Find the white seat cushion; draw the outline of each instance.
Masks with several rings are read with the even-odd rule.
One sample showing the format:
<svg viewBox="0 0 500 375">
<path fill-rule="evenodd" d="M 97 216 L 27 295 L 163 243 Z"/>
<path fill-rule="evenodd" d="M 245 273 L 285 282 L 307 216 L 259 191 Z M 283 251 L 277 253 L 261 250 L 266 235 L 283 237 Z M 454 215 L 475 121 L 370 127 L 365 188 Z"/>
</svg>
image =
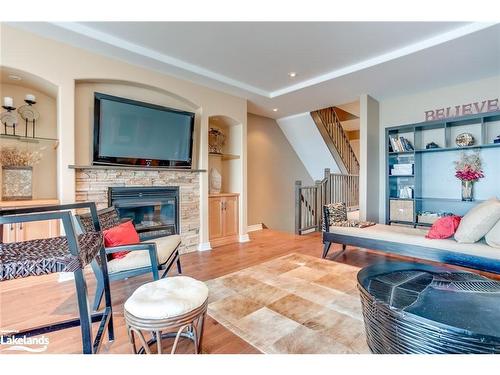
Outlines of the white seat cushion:
<svg viewBox="0 0 500 375">
<path fill-rule="evenodd" d="M 182 315 L 190 312 L 201 306 L 208 299 L 208 288 L 205 283 L 186 276 L 169 277 L 142 285 L 129 297 L 124 306 L 125 310 L 136 317 L 146 319 L 164 319 Z"/>
<path fill-rule="evenodd" d="M 470 209 L 461 220 L 454 237 L 457 242 L 464 243 L 473 243 L 478 241 L 486 235 L 500 219 L 500 200 L 493 198 L 479 204 Z"/>
<path fill-rule="evenodd" d="M 107 264 L 109 273 L 114 273 L 122 271 L 145 267 L 151 266 L 151 264 L 148 250 L 140 251 L 130 251 L 124 258 L 110 260 Z M 148 243 L 152 242 L 156 244 L 159 265 L 165 263 L 180 243 L 181 239 L 180 235 L 173 235 L 146 241 Z"/>
</svg>

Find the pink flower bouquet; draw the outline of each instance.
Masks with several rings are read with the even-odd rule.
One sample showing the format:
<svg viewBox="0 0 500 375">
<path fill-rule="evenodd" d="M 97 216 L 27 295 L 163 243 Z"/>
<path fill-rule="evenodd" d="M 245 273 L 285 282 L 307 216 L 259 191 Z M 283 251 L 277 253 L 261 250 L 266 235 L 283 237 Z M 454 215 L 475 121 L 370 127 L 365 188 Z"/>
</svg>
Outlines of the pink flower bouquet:
<svg viewBox="0 0 500 375">
<path fill-rule="evenodd" d="M 455 175 L 459 180 L 466 181 L 476 181 L 485 176 L 482 170 L 482 164 L 481 159 L 478 152 L 471 154 L 462 153 L 460 160 L 455 162 L 455 169 L 456 171 Z"/>
</svg>

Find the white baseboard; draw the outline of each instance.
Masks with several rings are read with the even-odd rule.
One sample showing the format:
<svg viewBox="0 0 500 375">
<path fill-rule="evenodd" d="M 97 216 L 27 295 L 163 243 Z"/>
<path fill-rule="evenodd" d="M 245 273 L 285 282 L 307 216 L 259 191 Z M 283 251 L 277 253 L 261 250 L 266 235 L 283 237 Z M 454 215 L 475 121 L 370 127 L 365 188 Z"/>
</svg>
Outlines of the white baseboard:
<svg viewBox="0 0 500 375">
<path fill-rule="evenodd" d="M 258 224 L 249 225 L 247 229 L 247 232 L 251 232 L 261 230 L 263 229 L 263 227 L 262 223 L 258 223 Z"/>
<path fill-rule="evenodd" d="M 205 251 L 212 250 L 212 248 L 210 244 L 210 242 L 206 242 L 204 243 L 200 243 L 198 246 L 198 251 Z"/>
<path fill-rule="evenodd" d="M 245 235 L 240 235 L 239 238 L 239 242 L 241 243 L 245 242 L 249 242 L 250 240 L 249 235 L 247 234 L 243 234 Z"/>
<path fill-rule="evenodd" d="M 312 233 L 316 231 L 314 228 L 313 228 L 306 230 L 301 233 L 302 234 L 307 234 Z"/>
</svg>

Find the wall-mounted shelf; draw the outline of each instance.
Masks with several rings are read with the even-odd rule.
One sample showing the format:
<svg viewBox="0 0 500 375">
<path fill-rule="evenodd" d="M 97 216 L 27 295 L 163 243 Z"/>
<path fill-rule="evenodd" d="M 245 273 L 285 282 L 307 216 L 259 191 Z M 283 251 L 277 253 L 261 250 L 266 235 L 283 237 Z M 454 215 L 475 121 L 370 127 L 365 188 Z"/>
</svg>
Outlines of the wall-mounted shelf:
<svg viewBox="0 0 500 375">
<path fill-rule="evenodd" d="M 169 171 L 193 173 L 196 172 L 207 172 L 203 169 L 187 169 L 163 167 L 157 167 L 135 166 L 108 165 L 69 165 L 68 168 L 72 169 L 95 170 L 128 170 L 151 171 Z"/>
<path fill-rule="evenodd" d="M 40 137 L 27 137 L 16 135 L 12 135 L 0 134 L 1 143 L 5 145 L 6 144 L 10 144 L 12 145 L 20 143 L 29 148 L 35 147 L 38 148 L 47 146 L 51 144 L 55 150 L 59 144 L 59 140 L 54 138 Z"/>
<path fill-rule="evenodd" d="M 406 224 L 416 226 L 429 226 L 430 224 L 417 222 L 417 213 L 421 211 L 443 212 L 451 212 L 462 215 L 470 209 L 472 205 L 479 203 L 493 195 L 500 196 L 500 188 L 495 177 L 499 174 L 498 160 L 500 160 L 500 144 L 492 142 L 500 133 L 500 111 L 429 122 L 425 122 L 386 128 L 386 223 Z M 453 161 L 458 158 L 458 151 L 485 150 L 481 154 L 484 165 L 490 168 L 490 173 L 486 173 L 486 178 L 481 180 L 483 195 L 471 202 L 452 197 L 459 195 L 460 183 L 457 179 L 456 184 L 451 186 L 453 190 L 448 190 L 454 179 Z M 408 139 L 415 150 L 398 152 L 391 151 L 389 137 L 401 137 Z M 390 170 L 398 163 L 413 164 L 414 175 L 391 175 Z M 474 145 L 463 147 L 456 146 L 455 141 L 456 136 L 464 132 L 471 133 L 476 141 Z M 391 217 L 391 205 L 394 216 L 399 216 L 403 214 L 406 219 L 412 211 L 413 221 L 397 219 Z M 404 192 L 408 187 L 413 194 L 413 198 L 399 198 L 400 192 Z M 425 149 L 426 144 L 432 142 L 439 144 L 439 148 Z M 450 197 L 443 197 L 450 193 Z"/>
<path fill-rule="evenodd" d="M 223 160 L 231 160 L 240 159 L 240 156 L 238 155 L 233 154 L 215 153 L 209 153 L 209 156 L 211 156 L 219 157 Z"/>
</svg>

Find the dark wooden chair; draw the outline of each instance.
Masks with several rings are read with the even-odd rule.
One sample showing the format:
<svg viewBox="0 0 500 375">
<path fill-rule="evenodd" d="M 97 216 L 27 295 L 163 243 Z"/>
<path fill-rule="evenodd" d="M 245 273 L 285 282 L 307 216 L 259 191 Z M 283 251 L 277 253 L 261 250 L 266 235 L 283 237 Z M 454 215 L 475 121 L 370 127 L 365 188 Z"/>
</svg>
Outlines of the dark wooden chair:
<svg viewBox="0 0 500 375">
<path fill-rule="evenodd" d="M 109 272 L 109 280 L 111 281 L 124 279 L 152 272 L 154 281 L 159 279 L 159 271 L 164 271 L 160 278 L 165 277 L 176 262 L 178 273 L 182 274 L 179 252 L 178 250 L 181 242 L 180 236 L 177 234 L 174 235 L 160 238 L 138 243 L 138 244 L 109 247 L 105 247 L 106 257 L 94 259 L 91 264 L 97 283 L 93 306 L 94 310 L 98 309 L 102 299 L 104 290 L 103 275 L 101 269 L 101 260 L 105 258 Z M 106 230 L 120 224 L 121 221 L 114 206 L 100 210 L 97 213 L 102 230 Z M 93 230 L 91 223 L 91 218 L 89 214 L 76 215 L 78 222 L 83 232 L 87 233 Z M 121 259 L 110 259 L 109 255 L 114 252 L 130 251 Z"/>
<path fill-rule="evenodd" d="M 84 354 L 98 353 L 106 329 L 108 330 L 109 340 L 114 340 L 111 298 L 107 268 L 104 262 L 99 269 L 106 304 L 103 311 L 91 314 L 88 304 L 87 293 L 87 286 L 83 272 L 83 268 L 98 256 L 105 257 L 102 234 L 97 215 L 95 203 L 79 203 L 74 204 L 16 209 L 0 210 L 0 230 L 3 225 L 8 224 L 50 220 L 62 220 L 65 236 L 45 239 L 40 239 L 11 243 L 0 243 L 0 281 L 59 272 L 74 272 L 79 318 L 63 321 L 10 334 L 3 334 L 13 339 L 34 336 L 77 326 L 81 326 L 82 344 L 82 350 Z M 90 209 L 89 220 L 89 226 L 93 230 L 78 236 L 73 223 L 71 209 Z M 101 322 L 94 338 L 92 332 L 92 322 Z M 9 303 L 2 300 L 2 304 Z"/>
</svg>

